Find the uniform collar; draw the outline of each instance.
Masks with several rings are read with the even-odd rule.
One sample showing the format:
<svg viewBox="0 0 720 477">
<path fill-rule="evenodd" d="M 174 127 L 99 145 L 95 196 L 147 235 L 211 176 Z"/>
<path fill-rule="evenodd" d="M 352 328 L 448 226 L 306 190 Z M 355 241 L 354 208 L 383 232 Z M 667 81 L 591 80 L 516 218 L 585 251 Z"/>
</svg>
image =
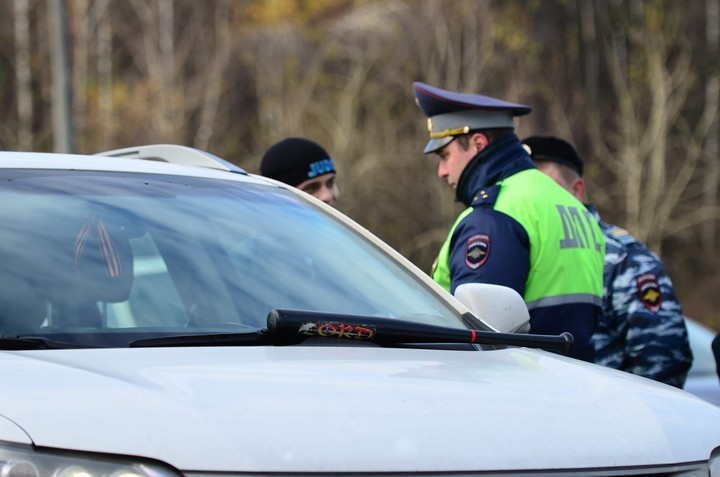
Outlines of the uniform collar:
<svg viewBox="0 0 720 477">
<path fill-rule="evenodd" d="M 474 197 L 479 190 L 494 184 L 523 170 L 535 168 L 530 157 L 515 134 L 511 134 L 494 141 L 472 158 L 461 174 L 456 191 L 456 199 L 469 207 Z"/>
<path fill-rule="evenodd" d="M 584 205 L 597 221 L 599 223 L 601 222 L 601 218 L 598 211 L 596 209 L 593 204 L 587 203 L 584 204 Z"/>
</svg>

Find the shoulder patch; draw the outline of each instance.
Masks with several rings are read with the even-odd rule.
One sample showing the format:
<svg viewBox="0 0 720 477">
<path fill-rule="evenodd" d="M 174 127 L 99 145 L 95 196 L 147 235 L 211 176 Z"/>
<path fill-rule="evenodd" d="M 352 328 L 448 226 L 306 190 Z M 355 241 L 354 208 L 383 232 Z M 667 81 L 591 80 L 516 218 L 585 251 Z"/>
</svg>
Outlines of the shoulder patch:
<svg viewBox="0 0 720 477">
<path fill-rule="evenodd" d="M 637 290 L 640 299 L 647 309 L 654 313 L 658 312 L 662 303 L 662 295 L 660 286 L 656 275 L 652 273 L 647 273 L 636 278 Z"/>
<path fill-rule="evenodd" d="M 624 245 L 628 245 L 638 242 L 627 230 L 620 227 L 602 222 L 601 224 L 601 228 L 605 235 L 611 238 Z"/>
<path fill-rule="evenodd" d="M 479 190 L 473 198 L 471 205 L 472 207 L 479 206 L 493 206 L 495 203 L 499 195 L 501 186 L 498 184 Z"/>
<path fill-rule="evenodd" d="M 486 234 L 476 234 L 468 239 L 466 246 L 466 253 L 465 262 L 468 267 L 473 270 L 477 269 L 485 263 L 489 255 L 490 249 L 490 236 Z"/>
</svg>

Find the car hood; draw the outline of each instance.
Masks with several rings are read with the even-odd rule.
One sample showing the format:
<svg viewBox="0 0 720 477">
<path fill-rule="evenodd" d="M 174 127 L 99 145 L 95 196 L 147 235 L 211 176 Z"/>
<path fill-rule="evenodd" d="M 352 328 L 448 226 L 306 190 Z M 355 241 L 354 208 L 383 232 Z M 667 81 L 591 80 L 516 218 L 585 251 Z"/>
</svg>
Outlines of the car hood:
<svg viewBox="0 0 720 477">
<path fill-rule="evenodd" d="M 720 443 L 720 409 L 679 390 L 627 374 L 540 351 L 512 349 L 485 352 L 387 349 L 373 347 L 297 346 L 71 350 L 49 350 L 0 353 L 3 384 L 0 402 L 1 415 L 21 428 L 37 446 L 156 458 L 184 471 L 328 471 L 445 471 L 625 466 L 707 460 L 711 449 Z M 0 440 L 16 441 L 19 431 L 0 419 Z"/>
</svg>

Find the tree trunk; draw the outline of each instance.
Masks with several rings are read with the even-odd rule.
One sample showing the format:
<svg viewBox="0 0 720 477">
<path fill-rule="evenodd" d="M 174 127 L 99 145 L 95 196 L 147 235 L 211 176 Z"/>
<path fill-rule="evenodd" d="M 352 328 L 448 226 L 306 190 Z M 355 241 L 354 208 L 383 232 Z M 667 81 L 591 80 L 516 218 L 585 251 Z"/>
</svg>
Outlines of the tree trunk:
<svg viewBox="0 0 720 477">
<path fill-rule="evenodd" d="M 15 16 L 14 27 L 15 53 L 15 73 L 17 85 L 17 111 L 18 121 L 17 134 L 18 150 L 31 151 L 33 147 L 32 123 L 33 119 L 32 102 L 32 89 L 31 84 L 32 80 L 30 64 L 30 43 L 29 10 L 28 0 L 14 0 L 14 7 Z"/>
<path fill-rule="evenodd" d="M 716 116 L 711 125 L 705 145 L 704 158 L 705 172 L 703 176 L 702 201 L 704 208 L 713 209 L 718 206 L 717 188 L 720 181 L 720 161 L 718 155 L 718 122 Z M 719 52 L 720 14 L 720 2 L 716 0 L 706 0 L 706 37 L 708 58 L 716 59 Z M 705 88 L 705 103 L 718 105 L 719 101 L 720 80 L 716 60 L 709 62 L 712 66 Z M 701 231 L 701 245 L 704 255 L 709 257 L 714 253 L 716 242 L 717 220 L 709 220 L 703 223 Z M 717 115 L 717 105 L 715 110 Z"/>
</svg>

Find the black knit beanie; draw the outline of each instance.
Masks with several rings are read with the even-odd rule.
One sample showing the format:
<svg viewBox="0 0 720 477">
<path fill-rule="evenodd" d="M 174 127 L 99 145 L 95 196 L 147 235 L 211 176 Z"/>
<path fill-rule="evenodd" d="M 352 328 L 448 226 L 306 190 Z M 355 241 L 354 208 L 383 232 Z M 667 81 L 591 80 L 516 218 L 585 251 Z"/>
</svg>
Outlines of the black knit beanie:
<svg viewBox="0 0 720 477">
<path fill-rule="evenodd" d="M 575 148 L 569 143 L 559 138 L 551 136 L 533 136 L 523 139 L 523 144 L 529 147 L 531 156 L 533 160 L 547 161 L 554 162 L 567 166 L 574 170 L 582 177 L 584 170 L 584 164 Z"/>
<path fill-rule="evenodd" d="M 263 157 L 260 166 L 260 175 L 277 180 L 292 186 L 296 186 L 307 180 L 317 177 L 324 174 L 336 172 L 332 159 L 323 147 L 310 140 L 302 138 L 287 138 L 275 144 L 269 148 Z"/>
</svg>

